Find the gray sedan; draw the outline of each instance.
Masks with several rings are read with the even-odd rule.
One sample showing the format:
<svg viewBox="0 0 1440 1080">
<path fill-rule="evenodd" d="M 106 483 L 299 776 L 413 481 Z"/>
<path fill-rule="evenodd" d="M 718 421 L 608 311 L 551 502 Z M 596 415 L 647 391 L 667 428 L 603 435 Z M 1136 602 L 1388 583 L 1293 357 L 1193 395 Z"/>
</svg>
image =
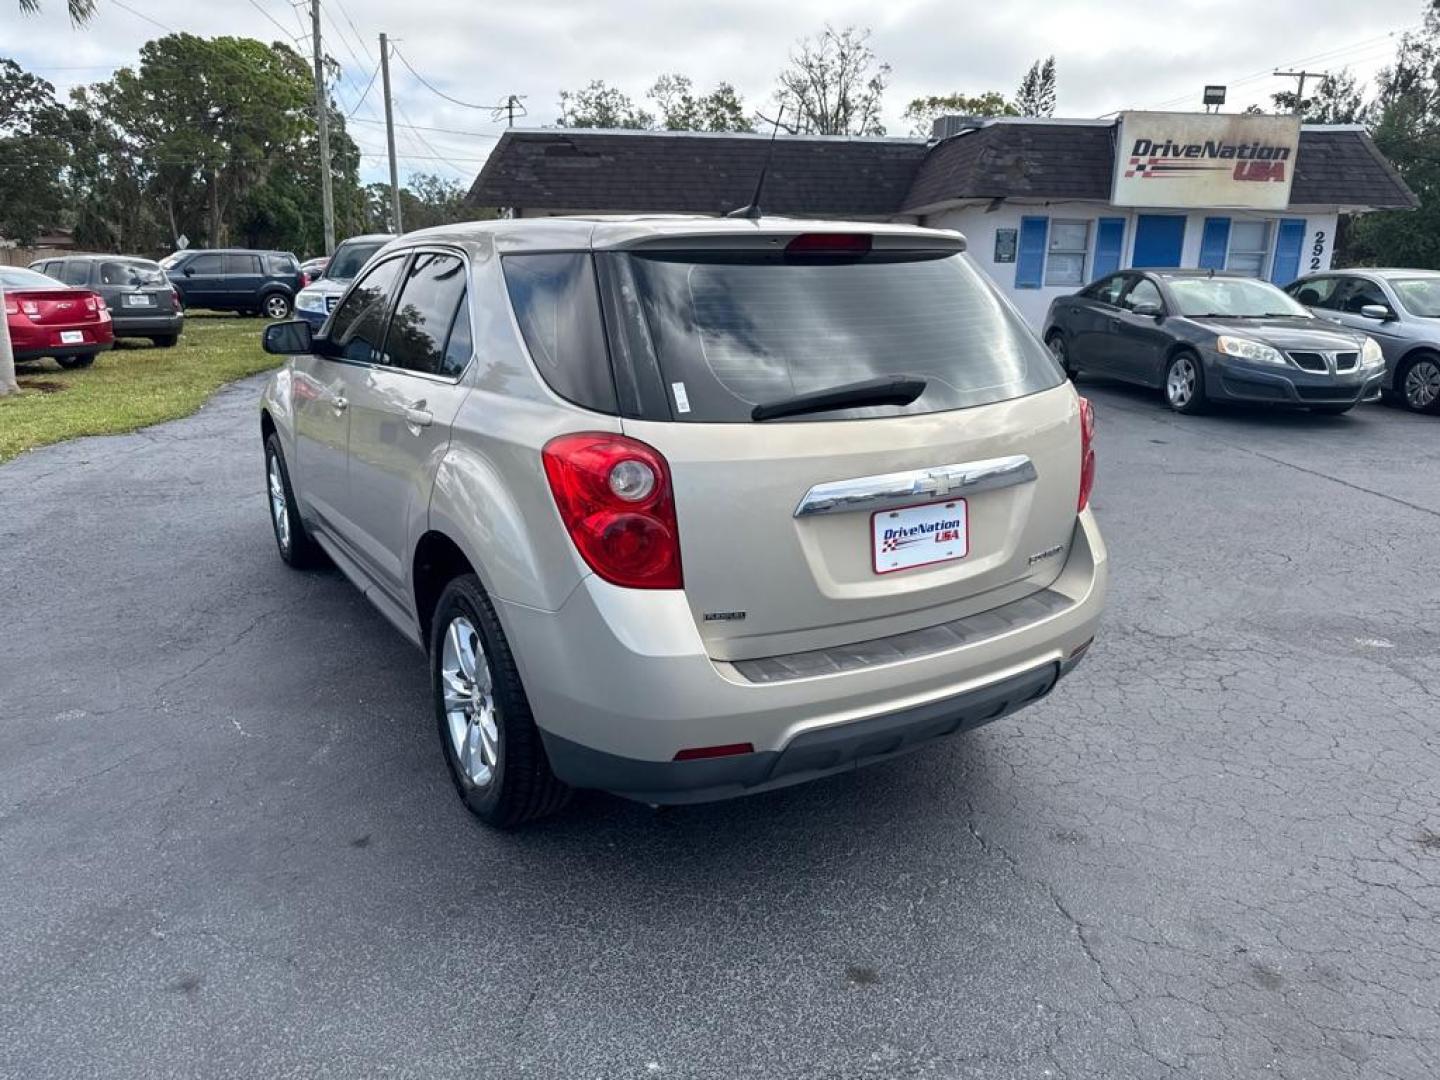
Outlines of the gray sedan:
<svg viewBox="0 0 1440 1080">
<path fill-rule="evenodd" d="M 1100 279 L 1078 294 L 1054 300 L 1047 317 L 1044 340 L 1071 376 L 1081 371 L 1159 388 L 1172 409 L 1187 414 L 1203 411 L 1211 401 L 1235 401 L 1307 407 L 1316 412 L 1341 414 L 1360 402 L 1378 399 L 1385 365 L 1379 344 L 1364 334 L 1320 320 L 1272 284 L 1250 277 L 1203 270 L 1123 270 Z"/>
<path fill-rule="evenodd" d="M 1368 334 L 1378 342 L 1386 359 L 1385 395 L 1420 413 L 1440 413 L 1440 272 L 1412 269 L 1359 269 L 1307 276 L 1289 285 L 1285 291 L 1321 317 Z"/>
</svg>

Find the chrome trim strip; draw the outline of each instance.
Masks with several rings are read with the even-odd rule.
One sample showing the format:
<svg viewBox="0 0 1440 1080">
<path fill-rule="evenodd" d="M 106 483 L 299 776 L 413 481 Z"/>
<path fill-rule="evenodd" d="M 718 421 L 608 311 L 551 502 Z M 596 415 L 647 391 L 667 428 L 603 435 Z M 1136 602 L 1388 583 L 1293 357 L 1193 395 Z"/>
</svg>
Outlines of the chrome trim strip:
<svg viewBox="0 0 1440 1080">
<path fill-rule="evenodd" d="M 813 486 L 801 500 L 793 515 L 797 518 L 829 513 L 896 508 L 920 501 L 944 499 L 952 495 L 967 496 L 978 492 L 1003 488 L 1038 480 L 1038 473 L 1028 456 L 1021 454 L 986 460 L 830 482 Z"/>
</svg>

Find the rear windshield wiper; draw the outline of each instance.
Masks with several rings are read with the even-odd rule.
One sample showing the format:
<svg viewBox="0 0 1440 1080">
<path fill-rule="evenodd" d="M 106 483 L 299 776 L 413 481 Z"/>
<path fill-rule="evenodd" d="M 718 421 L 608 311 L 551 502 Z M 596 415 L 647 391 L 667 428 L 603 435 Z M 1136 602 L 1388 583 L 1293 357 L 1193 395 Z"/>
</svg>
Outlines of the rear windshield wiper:
<svg viewBox="0 0 1440 1080">
<path fill-rule="evenodd" d="M 761 421 L 788 416 L 829 411 L 849 407 L 888 405 L 904 406 L 912 403 L 926 390 L 926 379 L 904 376 L 890 376 L 870 379 L 797 395 L 793 397 L 754 406 L 750 414 L 753 421 Z"/>
</svg>

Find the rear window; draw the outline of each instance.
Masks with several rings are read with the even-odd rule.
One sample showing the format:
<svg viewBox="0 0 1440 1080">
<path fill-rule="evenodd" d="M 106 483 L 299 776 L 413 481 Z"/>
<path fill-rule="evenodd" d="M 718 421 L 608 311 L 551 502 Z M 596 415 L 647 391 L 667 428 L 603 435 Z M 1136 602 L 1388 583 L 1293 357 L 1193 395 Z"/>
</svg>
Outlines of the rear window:
<svg viewBox="0 0 1440 1080">
<path fill-rule="evenodd" d="M 167 283 L 165 275 L 158 265 L 147 261 L 137 260 L 107 260 L 100 263 L 100 284 L 105 285 L 134 286 L 153 286 Z"/>
<path fill-rule="evenodd" d="M 687 252 L 622 255 L 619 290 L 623 302 L 633 291 L 641 317 L 616 319 L 628 340 L 621 345 L 643 369 L 657 362 L 674 420 L 705 422 L 748 422 L 754 406 L 884 376 L 911 376 L 926 379 L 925 391 L 911 405 L 854 407 L 792 417 L 793 421 L 876 417 L 945 411 L 994 403 L 1053 388 L 1065 380 L 1061 370 L 1022 319 L 962 253 L 880 252 L 859 259 L 788 261 L 779 253 L 705 253 Z"/>
<path fill-rule="evenodd" d="M 52 289 L 64 287 L 62 282 L 54 278 L 29 269 L 5 267 L 0 267 L 0 285 L 7 289 L 20 290 Z"/>
</svg>

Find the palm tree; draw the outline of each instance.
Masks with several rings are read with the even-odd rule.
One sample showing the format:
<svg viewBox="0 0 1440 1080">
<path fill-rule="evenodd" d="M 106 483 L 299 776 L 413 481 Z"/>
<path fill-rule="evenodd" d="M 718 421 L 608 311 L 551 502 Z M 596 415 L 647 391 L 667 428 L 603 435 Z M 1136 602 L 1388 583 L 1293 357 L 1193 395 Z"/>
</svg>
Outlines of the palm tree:
<svg viewBox="0 0 1440 1080">
<path fill-rule="evenodd" d="M 67 0 L 69 13 L 72 22 L 78 26 L 88 22 L 95 12 L 97 0 Z M 18 0 L 21 13 L 31 14 L 39 12 L 41 8 L 41 0 Z"/>
<path fill-rule="evenodd" d="M 3 283 L 0 283 L 0 398 L 19 391 L 14 368 L 13 350 L 8 328 L 8 321 L 3 314 Z M 75 26 L 83 25 L 95 14 L 96 0 L 67 0 L 70 19 Z M 18 0 L 21 13 L 36 14 L 40 9 L 40 0 Z"/>
</svg>

